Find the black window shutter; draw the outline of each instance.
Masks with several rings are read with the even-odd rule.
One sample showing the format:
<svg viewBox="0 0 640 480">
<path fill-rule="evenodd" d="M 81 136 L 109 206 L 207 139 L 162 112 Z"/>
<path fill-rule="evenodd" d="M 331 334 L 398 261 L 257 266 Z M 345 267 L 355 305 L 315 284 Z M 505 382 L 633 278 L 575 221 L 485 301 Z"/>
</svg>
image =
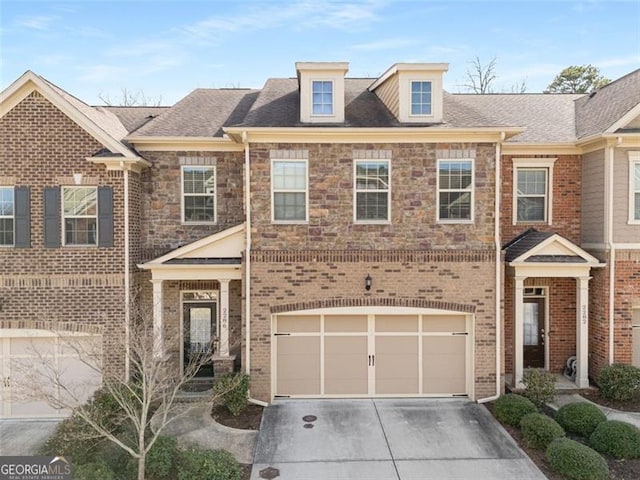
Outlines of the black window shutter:
<svg viewBox="0 0 640 480">
<path fill-rule="evenodd" d="M 15 208 L 14 212 L 15 230 L 15 247 L 24 248 L 31 248 L 30 225 L 30 192 L 29 187 L 15 187 L 14 192 Z"/>
<path fill-rule="evenodd" d="M 53 248 L 60 247 L 61 241 L 61 212 L 60 189 L 59 187 L 51 187 L 47 188 L 44 188 L 44 246 L 48 248 Z"/>
<path fill-rule="evenodd" d="M 98 247 L 113 247 L 114 239 L 114 225 L 113 202 L 113 188 L 106 186 L 98 188 Z"/>
</svg>

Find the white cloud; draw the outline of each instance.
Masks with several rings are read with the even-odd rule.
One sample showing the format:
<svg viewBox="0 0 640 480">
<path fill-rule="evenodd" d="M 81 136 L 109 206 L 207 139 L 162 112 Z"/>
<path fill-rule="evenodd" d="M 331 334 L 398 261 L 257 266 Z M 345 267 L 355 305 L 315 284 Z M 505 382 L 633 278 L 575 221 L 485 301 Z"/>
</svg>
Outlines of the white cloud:
<svg viewBox="0 0 640 480">
<path fill-rule="evenodd" d="M 113 65 L 100 64 L 96 65 L 91 65 L 78 67 L 80 74 L 78 78 L 82 81 L 97 83 L 114 83 L 122 78 L 127 74 L 130 73 L 129 69 L 120 65 Z"/>
<path fill-rule="evenodd" d="M 42 15 L 35 16 L 21 16 L 16 18 L 15 23 L 18 26 L 37 30 L 44 31 L 48 30 L 53 22 L 59 18 L 58 16 Z"/>
</svg>

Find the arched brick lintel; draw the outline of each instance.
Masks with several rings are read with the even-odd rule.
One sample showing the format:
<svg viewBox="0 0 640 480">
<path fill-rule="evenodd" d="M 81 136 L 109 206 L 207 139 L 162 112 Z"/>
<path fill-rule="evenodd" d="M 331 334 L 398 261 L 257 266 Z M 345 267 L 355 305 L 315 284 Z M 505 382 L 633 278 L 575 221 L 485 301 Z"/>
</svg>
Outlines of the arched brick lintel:
<svg viewBox="0 0 640 480">
<path fill-rule="evenodd" d="M 475 313 L 476 306 L 471 305 L 423 299 L 409 298 L 339 298 L 335 299 L 327 299 L 271 306 L 271 314 L 318 309 L 348 307 L 405 307 L 429 309 L 434 309 L 467 313 Z"/>
<path fill-rule="evenodd" d="M 102 334 L 103 332 L 102 326 L 93 324 L 92 325 L 76 322 L 58 322 L 34 320 L 2 320 L 0 323 L 0 329 L 40 330 L 55 333 L 68 332 L 90 334 Z"/>
</svg>

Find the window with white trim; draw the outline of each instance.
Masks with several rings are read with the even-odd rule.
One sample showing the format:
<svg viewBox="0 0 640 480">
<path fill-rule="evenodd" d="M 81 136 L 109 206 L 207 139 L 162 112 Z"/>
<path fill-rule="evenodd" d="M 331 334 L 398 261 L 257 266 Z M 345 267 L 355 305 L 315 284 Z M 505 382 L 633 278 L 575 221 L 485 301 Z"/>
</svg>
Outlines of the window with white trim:
<svg viewBox="0 0 640 480">
<path fill-rule="evenodd" d="M 387 222 L 390 218 L 390 162 L 387 160 L 355 160 L 355 178 L 354 182 L 355 198 L 355 220 L 359 222 Z"/>
<path fill-rule="evenodd" d="M 437 200 L 438 210 L 438 220 L 453 223 L 473 221 L 474 189 L 474 164 L 473 160 L 438 160 L 438 196 Z"/>
<path fill-rule="evenodd" d="M 307 160 L 272 160 L 271 180 L 272 190 L 272 221 L 285 223 L 292 222 L 306 222 L 308 218 L 308 185 L 307 164 Z"/>
<path fill-rule="evenodd" d="M 629 223 L 640 223 L 640 152 L 629 152 L 629 159 L 630 163 L 629 174 L 630 185 L 629 212 Z"/>
<path fill-rule="evenodd" d="M 432 115 L 432 81 L 411 81 L 411 115 Z"/>
<path fill-rule="evenodd" d="M 183 196 L 182 221 L 186 223 L 216 223 L 216 172 L 214 166 L 182 166 L 182 192 Z"/>
<path fill-rule="evenodd" d="M 14 245 L 14 231 L 15 209 L 14 191 L 13 187 L 0 187 L 0 246 L 10 246 Z"/>
<path fill-rule="evenodd" d="M 62 187 L 62 209 L 63 217 L 62 221 L 64 245 L 97 245 L 98 237 L 97 233 L 98 215 L 97 187 Z"/>
<path fill-rule="evenodd" d="M 513 162 L 513 224 L 540 223 L 552 224 L 553 166 L 556 158 L 515 158 Z"/>
<path fill-rule="evenodd" d="M 325 80 L 316 80 L 312 82 L 312 115 L 333 115 L 333 82 Z"/>
</svg>

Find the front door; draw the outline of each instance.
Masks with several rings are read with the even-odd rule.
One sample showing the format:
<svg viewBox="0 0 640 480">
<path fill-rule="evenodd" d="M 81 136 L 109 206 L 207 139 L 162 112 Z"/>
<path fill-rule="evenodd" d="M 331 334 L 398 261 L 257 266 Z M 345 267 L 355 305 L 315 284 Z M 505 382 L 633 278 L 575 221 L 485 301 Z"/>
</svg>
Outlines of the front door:
<svg viewBox="0 0 640 480">
<path fill-rule="evenodd" d="M 196 376 L 213 377 L 213 363 L 211 358 L 214 353 L 214 348 L 216 333 L 216 314 L 217 310 L 215 302 L 207 303 L 204 302 L 200 303 L 184 303 L 183 322 L 183 368 L 187 369 L 194 362 L 203 363 L 198 370 Z"/>
<path fill-rule="evenodd" d="M 544 298 L 525 298 L 524 302 L 523 361 L 523 368 L 545 368 L 545 337 L 544 333 L 545 319 L 545 307 Z"/>
</svg>

